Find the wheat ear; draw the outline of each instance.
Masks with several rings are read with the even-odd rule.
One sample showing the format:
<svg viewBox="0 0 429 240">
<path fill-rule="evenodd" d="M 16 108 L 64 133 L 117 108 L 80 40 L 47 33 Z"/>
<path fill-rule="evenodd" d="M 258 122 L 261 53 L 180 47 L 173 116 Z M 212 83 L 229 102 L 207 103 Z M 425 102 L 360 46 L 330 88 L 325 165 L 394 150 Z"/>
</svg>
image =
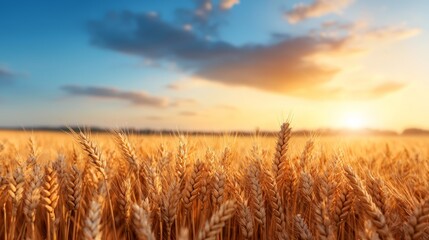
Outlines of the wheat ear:
<svg viewBox="0 0 429 240">
<path fill-rule="evenodd" d="M 127 180 L 122 181 L 120 185 L 119 186 L 118 197 L 118 201 L 119 209 L 126 224 L 128 227 L 131 213 L 131 193 L 132 195 L 131 188 L 131 182 L 129 178 L 125 179 Z"/>
<path fill-rule="evenodd" d="M 149 213 L 142 207 L 141 207 L 137 204 L 133 204 L 132 208 L 134 229 L 139 240 L 155 240 L 155 236 L 153 234 L 151 230 L 151 224 L 149 218 Z"/>
<path fill-rule="evenodd" d="M 312 176 L 309 174 L 305 172 L 302 172 L 301 175 L 301 190 L 302 196 L 309 202 L 307 203 L 312 203 L 313 189 L 314 182 Z"/>
<path fill-rule="evenodd" d="M 351 167 L 346 166 L 344 169 L 347 177 L 356 195 L 360 202 L 361 206 L 367 214 L 369 216 L 370 216 L 375 228 L 377 229 L 377 233 L 384 239 L 392 239 L 391 233 L 388 227 L 386 222 L 385 217 L 382 213 L 373 202 L 371 197 L 365 189 L 360 179 L 353 171 Z"/>
<path fill-rule="evenodd" d="M 312 240 L 313 238 L 313 237 L 307 225 L 301 215 L 299 214 L 294 217 L 295 227 L 296 228 L 298 233 L 299 233 L 299 238 L 303 240 Z"/>
<path fill-rule="evenodd" d="M 248 173 L 250 192 L 250 205 L 252 210 L 253 210 L 255 221 L 262 226 L 264 230 L 266 226 L 266 216 L 265 201 L 261 185 L 259 178 L 260 172 L 256 166 L 253 165 L 249 168 Z"/>
<path fill-rule="evenodd" d="M 179 139 L 179 144 L 178 151 L 176 159 L 176 175 L 178 179 L 178 180 L 181 184 L 183 180 L 185 175 L 187 162 L 188 158 L 188 152 L 186 140 L 183 135 Z"/>
<path fill-rule="evenodd" d="M 287 122 L 282 124 L 281 129 L 278 134 L 277 138 L 277 142 L 275 150 L 275 154 L 272 167 L 273 169 L 274 176 L 279 186 L 282 184 L 283 177 L 285 173 L 284 170 L 287 159 L 286 160 L 286 155 L 288 150 L 289 142 L 291 135 L 291 129 L 289 123 L 288 124 Z"/>
<path fill-rule="evenodd" d="M 415 210 L 413 214 L 410 216 L 408 222 L 406 223 L 405 230 L 405 239 L 408 240 L 412 240 L 423 239 L 423 236 L 428 228 L 429 228 L 429 200 L 425 200 L 427 201 L 422 202 Z"/>
<path fill-rule="evenodd" d="M 194 167 L 191 175 L 187 182 L 182 194 L 182 200 L 184 204 L 185 208 L 186 211 L 190 210 L 189 209 L 192 205 L 193 200 L 199 195 L 200 186 L 197 184 L 200 183 L 201 173 L 203 166 L 203 165 L 199 160 L 195 165 Z"/>
<path fill-rule="evenodd" d="M 83 239 L 88 240 L 101 240 L 101 230 L 102 208 L 101 197 L 97 195 L 90 202 L 88 212 L 86 217 L 84 221 L 83 230 Z"/>
<path fill-rule="evenodd" d="M 119 143 L 121 151 L 123 155 L 129 164 L 130 167 L 136 171 L 138 171 L 139 167 L 139 161 L 134 149 L 129 141 L 128 137 L 123 133 L 121 132 L 116 132 L 117 143 L 118 142 Z"/>
<path fill-rule="evenodd" d="M 105 159 L 101 157 L 101 152 L 94 142 L 92 142 L 88 136 L 87 136 L 82 132 L 78 133 L 78 138 L 79 142 L 88 156 L 90 158 L 91 162 L 104 178 L 105 179 L 107 179 L 106 168 L 107 163 L 106 163 Z"/>
<path fill-rule="evenodd" d="M 179 203 L 180 199 L 180 188 L 179 184 L 175 181 L 169 187 L 166 194 L 163 199 L 163 210 L 162 208 L 164 220 L 166 222 L 167 228 L 167 239 L 170 239 L 171 235 L 171 227 L 175 220 Z"/>
<path fill-rule="evenodd" d="M 76 165 L 72 165 L 71 170 L 71 172 L 67 174 L 67 181 L 66 188 L 67 196 L 66 195 L 68 210 L 76 211 L 79 207 L 81 199 L 82 191 L 82 174 L 80 170 L 78 169 Z"/>
<path fill-rule="evenodd" d="M 25 179 L 23 171 L 21 167 L 17 167 L 14 171 L 12 176 L 9 178 L 8 183 L 8 192 L 10 196 L 12 199 L 12 215 L 16 217 L 17 213 L 18 207 L 23 197 L 24 189 Z"/>
<path fill-rule="evenodd" d="M 286 234 L 286 222 L 285 218 L 284 209 L 281 197 L 280 197 L 276 181 L 275 180 L 272 176 L 271 173 L 267 172 L 266 174 L 267 182 L 266 180 L 268 195 L 269 195 L 270 203 L 272 210 L 273 217 L 275 224 L 275 232 L 278 240 L 279 239 L 288 239 L 288 236 Z"/>
<path fill-rule="evenodd" d="M 212 188 L 211 195 L 212 202 L 215 207 L 220 206 L 223 201 L 224 195 L 225 186 L 226 176 L 224 169 L 222 167 L 218 167 L 215 171 L 213 175 L 213 179 L 212 184 L 213 184 Z"/>
<path fill-rule="evenodd" d="M 240 199 L 238 206 L 238 221 L 240 226 L 240 230 L 242 235 L 245 239 L 251 239 L 253 235 L 254 229 L 253 222 L 253 218 L 252 214 L 248 205 L 248 201 L 243 199 L 243 196 L 241 196 Z"/>
<path fill-rule="evenodd" d="M 379 179 L 374 178 L 374 177 L 369 174 L 369 179 L 367 182 L 367 187 L 368 191 L 372 198 L 375 204 L 380 210 L 383 214 L 386 214 L 386 196 L 385 192 L 383 188 L 384 187 L 382 181 Z"/>
<path fill-rule="evenodd" d="M 33 173 L 31 176 L 31 180 L 28 187 L 24 200 L 24 209 L 23 209 L 26 219 L 27 223 L 33 224 L 35 220 L 35 211 L 38 205 L 39 205 L 40 199 L 41 193 L 40 195 L 41 177 L 40 168 L 37 164 L 36 166 L 35 164 Z"/>
<path fill-rule="evenodd" d="M 323 202 L 317 205 L 314 212 L 315 220 L 318 232 L 319 239 L 323 240 L 327 240 L 332 238 L 332 231 L 328 214 L 326 203 L 326 201 L 323 201 Z"/>
<path fill-rule="evenodd" d="M 225 225 L 226 221 L 230 219 L 234 214 L 235 210 L 235 205 L 236 205 L 234 201 L 228 201 L 223 204 L 220 207 L 218 211 L 214 213 L 211 218 L 207 221 L 203 229 L 202 228 L 198 234 L 198 239 L 201 240 L 215 240 L 217 236 L 222 230 L 222 229 Z"/>
<path fill-rule="evenodd" d="M 345 221 L 351 210 L 351 208 L 353 204 L 353 194 L 351 190 L 347 187 L 342 187 L 338 192 L 338 194 L 335 200 L 334 206 L 333 213 L 334 226 L 336 227 L 340 224 Z"/>
<path fill-rule="evenodd" d="M 57 174 L 52 167 L 53 166 L 47 165 L 45 168 L 45 180 L 43 185 L 42 194 L 43 205 L 47 211 L 50 218 L 52 222 L 55 222 L 55 209 L 57 205 L 59 197 L 59 186 Z"/>
</svg>

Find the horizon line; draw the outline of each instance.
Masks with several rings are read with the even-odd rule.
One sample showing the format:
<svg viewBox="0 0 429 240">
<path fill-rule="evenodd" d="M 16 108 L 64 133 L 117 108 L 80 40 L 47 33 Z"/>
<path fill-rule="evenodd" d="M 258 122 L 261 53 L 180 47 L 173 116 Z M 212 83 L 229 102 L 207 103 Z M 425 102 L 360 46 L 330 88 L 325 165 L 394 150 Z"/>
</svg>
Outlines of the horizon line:
<svg viewBox="0 0 429 240">
<path fill-rule="evenodd" d="M 149 135 L 175 133 L 185 133 L 191 135 L 218 135 L 227 134 L 250 135 L 270 135 L 279 133 L 275 130 L 264 130 L 257 127 L 252 130 L 199 130 L 181 129 L 155 128 L 146 127 L 142 128 L 134 127 L 109 127 L 87 126 L 79 127 L 81 126 L 61 126 L 63 127 L 45 126 L 41 125 L 41 126 L 8 127 L 0 126 L 0 131 L 25 131 L 70 132 L 70 130 L 77 131 L 88 131 L 98 133 L 106 133 L 118 130 L 138 134 Z M 405 128 L 401 131 L 397 131 L 388 129 L 363 128 L 359 129 L 345 128 L 328 128 L 319 128 L 315 129 L 307 128 L 298 128 L 294 131 L 292 127 L 292 135 L 309 135 L 313 134 L 324 135 L 388 135 L 392 136 L 397 135 L 397 136 L 410 135 L 429 135 L 429 129 L 413 127 Z"/>
</svg>

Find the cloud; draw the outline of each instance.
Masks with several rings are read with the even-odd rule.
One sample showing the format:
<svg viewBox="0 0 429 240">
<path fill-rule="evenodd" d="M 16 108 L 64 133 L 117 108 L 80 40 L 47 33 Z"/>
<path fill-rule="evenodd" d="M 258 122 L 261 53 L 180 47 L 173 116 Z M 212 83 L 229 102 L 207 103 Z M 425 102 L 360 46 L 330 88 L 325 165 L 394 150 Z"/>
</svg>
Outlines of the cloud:
<svg viewBox="0 0 429 240">
<path fill-rule="evenodd" d="M 220 8 L 224 10 L 228 10 L 232 8 L 235 5 L 239 4 L 240 1 L 238 0 L 221 0 L 220 4 Z"/>
<path fill-rule="evenodd" d="M 212 0 L 194 0 L 194 8 L 189 9 L 187 8 L 180 8 L 175 10 L 176 22 L 181 23 L 183 28 L 185 26 L 185 30 L 189 30 L 191 29 L 203 36 L 208 36 L 217 35 L 219 26 L 224 23 L 223 17 L 226 9 L 214 7 Z"/>
<path fill-rule="evenodd" d="M 298 91 L 291 94 L 294 95 L 303 96 L 309 99 L 320 100 L 333 100 L 331 99 L 340 100 L 365 100 L 376 99 L 390 94 L 402 90 L 407 85 L 393 81 L 387 81 L 372 87 L 369 87 L 361 89 L 350 89 L 342 87 L 334 87 L 316 88 L 308 89 L 308 91 Z"/>
<path fill-rule="evenodd" d="M 226 43 L 220 42 L 211 42 L 202 40 L 192 32 L 186 31 L 179 27 L 166 23 L 159 18 L 148 14 L 134 14 L 130 12 L 123 12 L 120 14 L 110 15 L 102 21 L 93 21 L 89 23 L 89 29 L 91 36 L 91 41 L 94 45 L 130 54 L 137 54 L 153 60 L 162 58 L 174 61 L 179 59 L 193 63 L 204 58 L 208 58 L 217 51 L 221 51 L 221 53 L 227 53 L 232 50 L 232 46 Z M 184 66 L 182 61 L 182 67 Z"/>
<path fill-rule="evenodd" d="M 314 0 L 314 2 L 307 4 L 301 3 L 294 6 L 292 10 L 286 12 L 285 14 L 287 19 L 289 23 L 297 23 L 306 19 L 311 18 L 320 17 L 328 14 L 333 13 L 339 12 L 353 3 L 353 0 Z"/>
<path fill-rule="evenodd" d="M 159 17 L 146 14 L 136 14 L 129 12 L 123 12 L 99 21 L 92 21 L 89 26 L 92 44 L 99 47 L 162 62 L 171 62 L 194 77 L 231 86 L 243 86 L 281 94 L 306 98 L 315 98 L 309 95 L 323 95 L 331 93 L 334 100 L 339 95 L 338 91 L 349 92 L 343 89 L 326 90 L 328 85 L 345 66 L 332 64 L 332 59 L 341 63 L 342 57 L 359 52 L 365 52 L 373 49 L 374 44 L 400 40 L 415 35 L 418 30 L 407 28 L 403 26 L 361 30 L 353 30 L 337 36 L 327 36 L 312 34 L 301 36 L 295 36 L 279 37 L 273 42 L 266 44 L 250 44 L 237 46 L 221 40 L 213 40 L 209 41 L 192 32 L 184 31 L 181 26 L 175 26 L 164 21 Z M 177 85 L 169 85 L 169 89 L 178 89 Z M 320 61 L 325 58 L 330 58 L 330 61 Z M 384 94 L 383 90 L 378 93 Z"/>
<path fill-rule="evenodd" d="M 163 119 L 165 118 L 158 116 L 149 116 L 145 117 L 146 120 L 155 121 L 165 120 Z"/>
<path fill-rule="evenodd" d="M 413 28 L 409 27 L 404 24 L 393 25 L 380 27 L 374 27 L 372 28 L 368 27 L 368 23 L 364 21 L 349 22 L 333 21 L 327 21 L 322 23 L 320 30 L 315 30 L 314 33 L 318 33 L 325 36 L 332 36 L 348 34 L 347 40 L 350 42 L 350 40 L 354 40 L 354 43 L 359 42 L 366 44 L 370 42 L 379 42 L 384 44 L 387 42 L 394 42 L 413 37 L 421 33 L 421 29 L 417 28 Z"/>
<path fill-rule="evenodd" d="M 293 89 L 313 85 L 317 85 L 328 82 L 339 70 L 324 66 L 320 66 L 307 61 L 303 58 L 325 48 L 335 47 L 336 41 L 307 37 L 289 38 L 272 45 L 247 45 L 238 47 L 223 41 L 207 41 L 190 32 L 186 32 L 163 21 L 159 18 L 155 18 L 146 14 L 133 14 L 129 12 L 125 12 L 113 18 L 106 18 L 102 21 L 94 21 L 90 23 L 91 42 L 96 46 L 156 60 L 164 60 L 174 62 L 182 68 L 199 77 L 229 85 L 243 85 L 274 92 L 286 93 Z"/>
<path fill-rule="evenodd" d="M 339 31 L 354 32 L 359 30 L 364 29 L 367 27 L 367 23 L 364 21 L 347 22 L 337 21 L 326 21 L 321 24 L 322 30 L 332 30 Z"/>
<path fill-rule="evenodd" d="M 269 91 L 287 94 L 297 89 L 324 84 L 330 81 L 339 71 L 339 69 L 324 66 L 305 60 L 305 56 L 310 56 L 316 52 L 323 51 L 322 43 L 326 44 L 326 48 L 330 49 L 335 46 L 334 42 L 327 41 L 316 39 L 309 37 L 302 37 L 285 40 L 276 44 L 265 46 L 255 46 L 236 49 L 234 56 L 229 57 L 225 56 L 219 61 L 200 67 L 195 74 L 203 78 L 208 79 L 226 84 L 240 86 L 247 86 Z"/>
<path fill-rule="evenodd" d="M 421 29 L 408 27 L 404 25 L 395 25 L 382 27 L 370 28 L 367 27 L 365 22 L 346 23 L 332 22 L 322 24 L 322 29 L 313 31 L 312 34 L 323 36 L 324 38 L 331 39 L 337 39 L 337 46 L 323 52 L 316 52 L 310 57 L 315 62 L 323 63 L 335 61 L 340 64 L 345 61 L 345 57 L 352 56 L 361 56 L 364 54 L 386 46 L 389 44 L 413 37 L 421 33 Z"/>
<path fill-rule="evenodd" d="M 197 113 L 190 111 L 182 111 L 178 113 L 178 115 L 183 116 L 196 116 L 197 114 Z"/>
<path fill-rule="evenodd" d="M 172 107 L 177 107 L 190 106 L 194 106 L 198 105 L 198 103 L 195 99 L 185 98 L 177 98 L 179 99 L 175 99 L 170 105 Z"/>
<path fill-rule="evenodd" d="M 367 41 L 377 42 L 381 42 L 385 43 L 387 41 L 397 41 L 409 38 L 417 35 L 420 34 L 421 30 L 417 28 L 409 28 L 403 25 L 399 25 L 397 26 L 393 26 L 376 28 L 369 31 L 365 34 L 361 36 L 361 39 L 365 39 Z M 355 37 L 358 38 L 359 34 Z"/>
<path fill-rule="evenodd" d="M 208 38 L 218 37 L 218 31 L 219 27 L 227 23 L 226 18 L 227 14 L 226 13 L 236 5 L 239 4 L 239 0 L 222 0 L 218 1 L 206 0 L 193 0 L 194 4 L 193 8 L 180 8 L 175 10 L 176 22 L 180 24 L 185 31 L 192 31 L 197 34 L 203 37 Z"/>
<path fill-rule="evenodd" d="M 101 87 L 84 87 L 73 85 L 62 86 L 61 89 L 71 95 L 76 96 L 82 96 L 98 98 L 109 99 L 113 99 L 126 101 L 138 106 L 166 107 L 169 105 L 168 99 L 160 97 L 152 96 L 145 92 L 140 92 L 124 91 L 113 88 Z"/>
<path fill-rule="evenodd" d="M 172 83 L 165 86 L 165 87 L 170 90 L 180 90 L 183 88 L 179 85 L 174 83 Z"/>
<path fill-rule="evenodd" d="M 395 92 L 402 89 L 406 86 L 404 83 L 400 83 L 391 81 L 392 82 L 386 82 L 372 88 L 370 92 L 369 90 L 369 97 L 375 98 L 376 97 L 382 95 L 391 94 L 389 93 Z"/>
<path fill-rule="evenodd" d="M 12 83 L 12 82 L 15 78 L 16 77 L 16 73 L 4 67 L 0 66 L 0 85 L 6 85 Z"/>
</svg>

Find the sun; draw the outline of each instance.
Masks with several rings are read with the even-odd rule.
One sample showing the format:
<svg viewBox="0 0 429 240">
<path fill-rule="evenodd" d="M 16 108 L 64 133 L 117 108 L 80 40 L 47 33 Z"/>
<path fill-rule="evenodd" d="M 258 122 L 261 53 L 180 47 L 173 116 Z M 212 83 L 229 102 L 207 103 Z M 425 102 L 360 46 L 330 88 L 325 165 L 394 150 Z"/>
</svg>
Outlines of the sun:
<svg viewBox="0 0 429 240">
<path fill-rule="evenodd" d="M 346 128 L 356 130 L 362 129 L 365 127 L 366 123 L 365 119 L 363 115 L 358 113 L 348 113 L 346 114 L 345 114 L 343 119 L 343 123 L 342 125 Z"/>
</svg>

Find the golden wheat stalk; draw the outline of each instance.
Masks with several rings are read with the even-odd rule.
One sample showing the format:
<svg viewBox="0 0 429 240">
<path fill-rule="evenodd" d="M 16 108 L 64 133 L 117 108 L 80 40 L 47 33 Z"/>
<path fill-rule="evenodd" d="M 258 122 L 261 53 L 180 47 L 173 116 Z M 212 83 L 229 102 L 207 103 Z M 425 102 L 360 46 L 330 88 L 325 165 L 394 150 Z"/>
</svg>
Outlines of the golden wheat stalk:
<svg viewBox="0 0 429 240">
<path fill-rule="evenodd" d="M 53 166 L 47 165 L 45 168 L 45 180 L 43 185 L 42 194 L 43 205 L 48 213 L 49 216 L 52 222 L 55 222 L 55 209 L 57 205 L 59 197 L 59 186 L 58 181 L 57 174 L 52 167 Z"/>
<path fill-rule="evenodd" d="M 306 198 L 307 202 L 311 204 L 313 200 L 313 188 L 314 182 L 312 177 L 309 173 L 303 172 L 301 174 L 301 193 L 305 200 Z"/>
<path fill-rule="evenodd" d="M 132 195 L 131 188 L 131 182 L 129 178 L 127 178 L 119 184 L 118 191 L 118 203 L 120 212 L 126 224 L 128 227 L 131 214 L 131 193 Z"/>
<path fill-rule="evenodd" d="M 247 200 L 244 200 L 244 197 L 241 195 L 238 206 L 238 221 L 240 226 L 240 230 L 242 235 L 245 239 L 251 239 L 253 235 L 254 231 L 253 217 Z"/>
<path fill-rule="evenodd" d="M 225 225 L 227 220 L 228 220 L 234 215 L 235 209 L 235 205 L 236 205 L 234 201 L 228 201 L 221 205 L 221 206 L 218 211 L 215 212 L 212 216 L 205 224 L 204 228 L 199 231 L 198 235 L 198 239 L 201 240 L 214 240 L 218 237 L 217 236 L 222 230 Z"/>
<path fill-rule="evenodd" d="M 354 200 L 352 191 L 347 187 L 343 187 L 338 190 L 338 192 L 333 208 L 333 214 L 334 226 L 337 227 L 346 220 L 350 213 L 353 203 Z"/>
<path fill-rule="evenodd" d="M 266 218 L 265 201 L 260 181 L 259 179 L 260 175 L 258 168 L 253 165 L 249 167 L 248 173 L 250 193 L 250 205 L 254 215 L 255 221 L 265 229 L 266 225 Z"/>
<path fill-rule="evenodd" d="M 212 202 L 215 207 L 220 206 L 223 201 L 224 197 L 225 186 L 226 180 L 226 176 L 225 171 L 223 167 L 217 167 L 213 175 L 212 184 L 211 198 Z"/>
<path fill-rule="evenodd" d="M 392 235 L 386 222 L 385 217 L 382 213 L 373 202 L 371 197 L 365 189 L 360 179 L 354 172 L 351 167 L 344 167 L 346 177 L 347 177 L 356 195 L 360 202 L 361 206 L 367 215 L 371 217 L 372 222 L 378 234 L 384 239 L 392 239 Z"/>
<path fill-rule="evenodd" d="M 175 181 L 169 187 L 163 199 L 163 209 L 162 207 L 164 221 L 165 221 L 167 229 L 167 239 L 170 239 L 171 235 L 171 228 L 176 218 L 180 199 L 180 188 L 179 184 Z"/>
<path fill-rule="evenodd" d="M 120 150 L 132 169 L 138 171 L 139 167 L 139 161 L 136 153 L 128 138 L 124 133 L 117 131 L 116 132 L 116 139 L 120 146 Z"/>
<path fill-rule="evenodd" d="M 319 239 L 324 240 L 332 239 L 333 238 L 331 225 L 328 213 L 326 204 L 326 200 L 316 206 L 314 213 L 314 218 L 318 232 Z"/>
<path fill-rule="evenodd" d="M 78 133 L 78 138 L 79 142 L 91 161 L 91 162 L 104 178 L 105 179 L 107 179 L 106 168 L 107 164 L 105 159 L 102 157 L 101 152 L 95 143 L 91 141 L 91 139 L 86 135 L 82 132 Z"/>
<path fill-rule="evenodd" d="M 200 189 L 199 183 L 202 176 L 203 165 L 201 161 L 198 160 L 195 165 L 191 174 L 191 175 L 186 183 L 185 187 L 182 193 L 182 200 L 184 204 L 185 208 L 187 212 L 191 206 L 194 199 L 198 196 Z"/>
<path fill-rule="evenodd" d="M 286 233 L 286 221 L 283 204 L 278 190 L 276 181 L 275 180 L 270 172 L 266 172 L 266 178 L 267 189 L 271 207 L 272 209 L 273 218 L 275 226 L 275 234 L 278 240 L 279 239 L 288 239 L 288 237 Z"/>
<path fill-rule="evenodd" d="M 97 195 L 91 200 L 89 204 L 89 208 L 83 225 L 83 239 L 88 240 L 101 240 L 102 238 L 102 233 L 101 229 L 102 227 L 101 223 L 102 219 L 102 199 L 101 197 Z"/>
<path fill-rule="evenodd" d="M 21 201 L 23 197 L 24 189 L 25 179 L 23 171 L 21 167 L 17 167 L 14 171 L 12 177 L 11 175 L 8 179 L 8 193 L 12 200 L 12 216 L 16 216 L 17 214 L 18 208 Z"/>
<path fill-rule="evenodd" d="M 276 179 L 278 185 L 282 185 L 281 184 L 283 180 L 283 176 L 286 174 L 284 170 L 287 159 L 286 155 L 288 150 L 290 137 L 291 137 L 291 129 L 289 123 L 288 124 L 287 122 L 282 124 L 281 129 L 278 134 L 276 147 L 275 150 L 275 154 L 273 162 L 273 166 L 272 166 L 275 179 Z"/>
<path fill-rule="evenodd" d="M 72 165 L 71 170 L 71 172 L 67 174 L 66 193 L 66 199 L 69 210 L 74 211 L 78 210 L 81 201 L 82 193 L 82 174 L 80 170 L 78 169 L 76 165 Z"/>
<path fill-rule="evenodd" d="M 27 225 L 27 239 L 33 239 L 35 236 L 35 229 L 36 211 L 39 204 L 41 195 L 40 192 L 40 187 L 42 183 L 41 179 L 42 179 L 40 167 L 37 163 L 33 167 L 33 172 L 30 176 L 31 180 L 30 180 L 26 194 L 24 198 L 24 202 L 23 211 Z"/>
<path fill-rule="evenodd" d="M 186 169 L 188 162 L 188 151 L 187 144 L 186 140 L 184 136 L 180 136 L 179 140 L 179 144 L 178 151 L 176 158 L 176 175 L 178 179 L 178 181 L 182 183 L 183 180 L 185 175 Z"/>
<path fill-rule="evenodd" d="M 36 166 L 35 164 L 33 173 L 31 177 L 32 178 L 30 182 L 29 183 L 24 200 L 24 207 L 23 211 L 26 218 L 27 223 L 32 224 L 34 224 L 36 211 L 37 206 L 39 205 L 40 199 L 41 194 L 40 193 L 41 180 L 42 176 L 41 175 L 40 168 L 37 164 Z"/>
<path fill-rule="evenodd" d="M 307 224 L 306 224 L 304 219 L 302 218 L 300 214 L 299 214 L 294 217 L 295 227 L 296 228 L 299 235 L 299 238 L 303 240 L 312 240 L 313 238 L 313 236 L 309 229 Z"/>
<path fill-rule="evenodd" d="M 405 236 L 404 236 L 406 240 L 410 240 L 425 239 L 424 237 L 425 233 L 427 238 L 428 234 L 427 231 L 429 228 L 429 200 L 427 200 L 418 205 L 414 211 L 414 213 L 410 216 L 408 221 L 405 226 Z"/>
<path fill-rule="evenodd" d="M 137 204 L 133 204 L 132 209 L 133 215 L 132 213 L 133 219 L 134 230 L 136 233 L 136 235 L 139 240 L 155 240 L 155 237 L 151 229 L 151 224 L 149 218 L 149 213 L 142 207 L 141 207 Z"/>
<path fill-rule="evenodd" d="M 367 188 L 370 195 L 371 195 L 372 199 L 377 207 L 378 207 L 383 214 L 386 214 L 386 192 L 388 192 L 383 189 L 384 187 L 382 181 L 379 179 L 374 178 L 371 174 L 368 174 Z"/>
<path fill-rule="evenodd" d="M 360 232 L 360 239 L 365 240 L 380 240 L 380 238 L 376 231 L 376 230 L 371 221 L 370 222 L 369 220 L 365 222 L 364 230 Z"/>
</svg>

